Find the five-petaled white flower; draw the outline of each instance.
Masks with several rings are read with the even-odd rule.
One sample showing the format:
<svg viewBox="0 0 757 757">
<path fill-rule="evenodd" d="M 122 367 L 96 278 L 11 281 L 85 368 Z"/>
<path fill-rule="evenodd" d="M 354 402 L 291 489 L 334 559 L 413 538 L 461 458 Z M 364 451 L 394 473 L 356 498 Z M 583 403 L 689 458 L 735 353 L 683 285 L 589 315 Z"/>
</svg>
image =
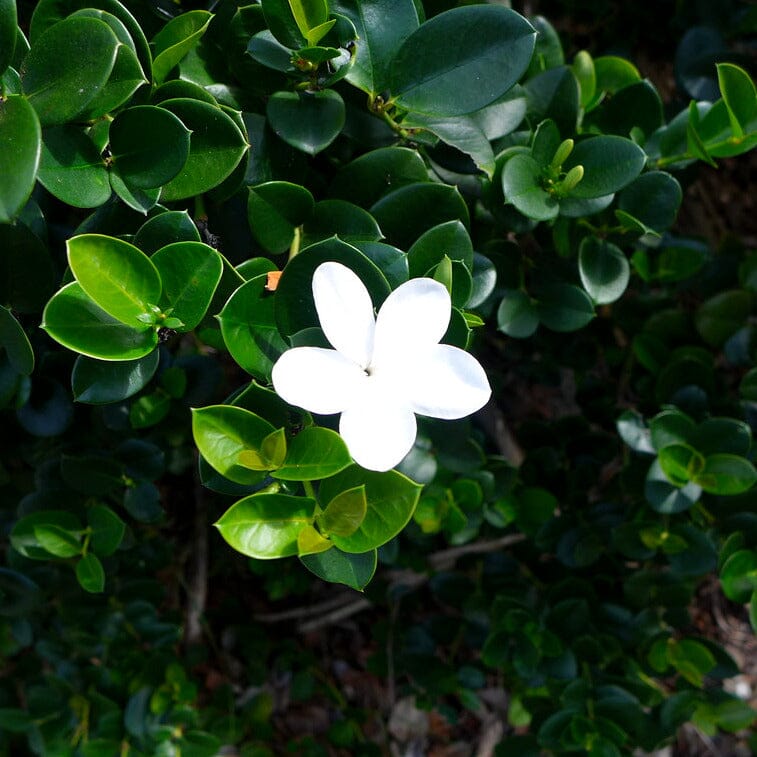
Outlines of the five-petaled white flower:
<svg viewBox="0 0 757 757">
<path fill-rule="evenodd" d="M 429 278 L 415 278 L 404 283 L 388 296 L 375 318 L 370 295 L 357 275 L 343 264 L 327 261 L 316 268 L 311 285 L 322 330 L 333 348 L 297 347 L 284 352 L 273 367 L 272 378 L 275 390 L 285 401 L 318 414 L 341 414 L 339 430 L 354 460 L 365 468 L 384 472 L 398 464 L 413 446 L 417 432 L 415 413 L 442 419 L 460 419 L 483 407 L 492 393 L 485 373 L 477 359 L 460 348 L 439 343 L 447 329 L 451 313 L 450 295 L 442 284 Z"/>
</svg>

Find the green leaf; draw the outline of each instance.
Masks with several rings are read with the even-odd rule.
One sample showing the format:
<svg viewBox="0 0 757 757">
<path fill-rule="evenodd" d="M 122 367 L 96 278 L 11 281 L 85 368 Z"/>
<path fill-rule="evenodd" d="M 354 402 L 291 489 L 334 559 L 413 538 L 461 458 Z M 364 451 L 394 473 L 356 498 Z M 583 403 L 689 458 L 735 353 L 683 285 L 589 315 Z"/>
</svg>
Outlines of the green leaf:
<svg viewBox="0 0 757 757">
<path fill-rule="evenodd" d="M 329 8 L 326 0 L 288 0 L 295 21 L 300 32 L 310 45 L 316 45 L 323 35 L 318 36 L 313 34 L 313 31 L 326 24 L 329 13 Z"/>
<path fill-rule="evenodd" d="M 651 442 L 649 429 L 645 425 L 643 417 L 637 412 L 633 410 L 626 410 L 621 415 L 616 422 L 616 426 L 618 433 L 626 444 L 632 449 L 637 452 L 645 454 L 654 454 L 655 450 Z"/>
<path fill-rule="evenodd" d="M 119 42 L 110 27 L 99 19 L 84 16 L 68 18 L 46 29 L 34 42 L 21 71 L 24 89 L 30 103 L 36 111 L 42 126 L 61 124 L 73 120 L 87 108 L 107 82 L 115 63 Z"/>
<path fill-rule="evenodd" d="M 559 332 L 570 332 L 585 327 L 595 316 L 594 307 L 588 294 L 578 287 L 567 284 L 555 284 L 542 289 L 537 305 L 540 322 L 551 330 Z"/>
<path fill-rule="evenodd" d="M 33 372 L 35 362 L 33 349 L 23 328 L 8 309 L 0 305 L 0 346 L 4 351 L 13 370 L 22 375 L 29 375 Z"/>
<path fill-rule="evenodd" d="M 592 57 L 587 51 L 581 50 L 576 54 L 571 68 L 579 84 L 580 92 L 580 104 L 583 109 L 591 102 L 595 95 L 596 89 L 596 74 Z"/>
<path fill-rule="evenodd" d="M 752 443 L 752 435 L 750 427 L 747 423 L 734 418 L 722 417 L 709 417 L 698 425 L 692 445 L 703 454 L 727 453 L 742 456 L 748 458 Z"/>
<path fill-rule="evenodd" d="M 289 0 L 261 0 L 261 5 L 267 27 L 278 42 L 282 45 L 293 50 L 297 50 L 306 44 L 306 39 L 301 32 L 294 15 Z"/>
<path fill-rule="evenodd" d="M 725 596 L 732 601 L 742 604 L 748 601 L 750 597 L 757 588 L 757 552 L 750 550 L 739 550 L 731 555 L 725 562 L 720 572 L 720 580 Z"/>
<path fill-rule="evenodd" d="M 146 386 L 157 370 L 160 353 L 155 350 L 137 360 L 128 360 L 116 362 L 108 362 L 78 355 L 71 376 L 71 387 L 76 401 L 96 405 L 107 405 L 113 402 L 120 402 L 134 395 Z"/>
<path fill-rule="evenodd" d="M 175 201 L 201 194 L 218 185 L 232 173 L 249 147 L 244 136 L 232 118 L 221 110 L 208 103 L 186 98 L 177 98 L 162 102 L 160 107 L 167 109 L 179 118 L 191 133 L 189 155 L 180 173 L 170 182 L 164 186 L 161 197 L 162 201 Z"/>
<path fill-rule="evenodd" d="M 65 203 L 74 207 L 87 208 L 97 207 L 107 202 L 111 195 L 111 187 L 105 163 L 94 143 L 81 127 L 70 125 L 46 128 L 43 133 L 43 142 L 38 177 L 41 184 L 52 194 Z"/>
<path fill-rule="evenodd" d="M 757 480 L 757 471 L 751 462 L 740 456 L 729 454 L 722 453 L 706 456 L 703 467 L 694 480 L 704 490 L 712 494 L 727 495 L 734 495 L 743 493 L 750 490 Z"/>
<path fill-rule="evenodd" d="M 157 346 L 158 338 L 156 330 L 149 327 L 139 329 L 127 326 L 104 311 L 86 294 L 77 282 L 72 282 L 55 294 L 44 310 L 42 328 L 54 339 L 64 346 L 82 354 L 103 360 L 134 360 L 145 356 Z"/>
<path fill-rule="evenodd" d="M 200 234 L 188 211 L 169 211 L 161 213 L 149 219 L 142 225 L 134 236 L 133 244 L 149 255 L 163 247 L 176 242 L 189 241 L 200 241 Z"/>
<path fill-rule="evenodd" d="M 125 205 L 141 214 L 145 215 L 154 208 L 157 204 L 161 194 L 161 188 L 144 190 L 129 186 L 121 177 L 118 171 L 114 169 L 110 173 L 110 180 L 111 186 L 116 195 L 122 200 Z"/>
<path fill-rule="evenodd" d="M 459 220 L 467 227 L 469 223 L 469 211 L 456 186 L 426 182 L 420 182 L 406 185 L 392 191 L 382 197 L 369 209 L 385 236 L 387 242 L 401 249 L 408 249 L 425 231 L 448 221 Z"/>
<path fill-rule="evenodd" d="M 717 704 L 715 711 L 715 716 L 719 727 L 725 731 L 731 733 L 735 733 L 748 728 L 752 725 L 757 717 L 757 712 L 749 703 L 736 698 L 730 698 Z"/>
<path fill-rule="evenodd" d="M 311 525 L 307 525 L 298 534 L 297 543 L 298 554 L 300 557 L 319 553 L 334 548 L 332 542 L 321 535 L 317 529 Z"/>
<path fill-rule="evenodd" d="M 82 525 L 78 518 L 68 511 L 60 510 L 39 510 L 22 517 L 16 522 L 10 533 L 10 543 L 15 550 L 25 557 L 37 560 L 47 560 L 51 557 L 51 553 L 43 549 L 36 535 L 36 529 L 56 527 L 67 533 L 76 533 L 82 531 Z"/>
<path fill-rule="evenodd" d="M 96 555 L 89 553 L 81 558 L 77 563 L 75 571 L 78 582 L 85 591 L 92 593 L 100 593 L 104 590 L 105 580 L 105 574 L 102 564 Z"/>
<path fill-rule="evenodd" d="M 310 571 L 323 580 L 333 583 L 343 584 L 358 591 L 362 591 L 372 578 L 375 572 L 377 564 L 377 551 L 373 550 L 357 554 L 352 554 L 341 551 L 335 546 L 326 551 L 316 554 L 304 555 L 300 557 L 302 564 Z"/>
<path fill-rule="evenodd" d="M 266 114 L 270 125 L 274 132 L 289 145 L 310 155 L 314 155 L 322 151 L 334 141 L 341 131 L 345 122 L 345 105 L 340 95 L 334 90 L 327 89 L 322 91 L 297 93 L 284 91 L 276 92 L 269 98 L 266 108 Z"/>
<path fill-rule="evenodd" d="M 141 317 L 151 313 L 151 306 L 156 306 L 160 299 L 162 285 L 159 273 L 149 258 L 137 248 L 123 240 L 98 234 L 86 234 L 73 237 L 67 241 L 68 258 L 69 264 L 80 286 L 91 299 L 108 314 L 125 324 L 137 328 L 143 328 L 146 321 Z"/>
<path fill-rule="evenodd" d="M 572 135 L 576 132 L 579 112 L 579 101 L 580 95 L 579 84 L 572 70 L 566 66 L 562 66 L 546 70 L 529 79 L 524 86 L 527 97 L 529 115 L 537 122 L 547 118 L 554 120 L 561 133 Z"/>
<path fill-rule="evenodd" d="M 611 303 L 619 299 L 626 289 L 630 278 L 630 265 L 624 253 L 617 247 L 611 243 L 593 236 L 588 236 L 582 240 L 579 250 L 579 272 L 583 286 L 596 304 L 606 304 Z"/>
<path fill-rule="evenodd" d="M 647 231 L 662 232 L 668 229 L 675 221 L 682 198 L 682 190 L 677 180 L 669 174 L 661 171 L 650 171 L 639 176 L 619 194 L 618 209 L 643 224 Z"/>
<path fill-rule="evenodd" d="M 536 303 L 527 293 L 521 290 L 510 289 L 504 291 L 504 295 L 497 312 L 497 320 L 498 328 L 509 336 L 516 338 L 528 338 L 534 334 L 539 324 L 539 314 Z"/>
<path fill-rule="evenodd" d="M 305 428 L 290 440 L 286 458 L 281 466 L 270 474 L 275 478 L 294 481 L 317 480 L 332 476 L 349 466 L 352 461 L 346 445 L 339 434 L 329 429 L 317 427 Z"/>
<path fill-rule="evenodd" d="M 319 321 L 312 294 L 312 280 L 315 269 L 322 263 L 328 261 L 340 262 L 356 273 L 368 290 L 373 301 L 374 307 L 378 308 L 391 290 L 380 269 L 354 247 L 336 238 L 332 238 L 311 246 L 302 251 L 287 264 L 279 281 L 274 300 L 274 311 L 277 325 L 281 334 L 288 337 L 304 329 L 319 326 Z"/>
<path fill-rule="evenodd" d="M 235 549 L 245 555 L 258 559 L 271 559 L 290 556 L 297 554 L 297 536 L 301 530 L 312 523 L 315 506 L 314 500 L 308 498 L 279 494 L 256 494 L 245 498 L 235 503 L 215 524 L 224 539 Z"/>
<path fill-rule="evenodd" d="M 614 193 L 626 186 L 640 174 L 647 159 L 644 151 L 630 140 L 617 136 L 596 136 L 578 142 L 563 167 L 566 172 L 580 164 L 584 169 L 583 179 L 567 195 L 572 198 L 585 199 L 597 198 Z"/>
<path fill-rule="evenodd" d="M 161 304 L 166 312 L 170 312 L 170 317 L 178 318 L 184 325 L 175 329 L 179 331 L 190 331 L 198 325 L 205 315 L 221 278 L 223 270 L 223 262 L 218 252 L 204 243 L 192 241 L 172 243 L 160 249 L 152 256 L 151 261 L 159 273 L 162 284 Z"/>
<path fill-rule="evenodd" d="M 432 18 L 422 25 L 405 40 L 392 61 L 389 86 L 393 100 L 403 109 L 435 116 L 453 116 L 473 112 L 495 101 L 513 86 L 528 67 L 534 49 L 535 30 L 521 15 L 501 6 L 476 5 L 448 10 Z M 450 48 L 449 39 L 455 39 L 455 46 Z"/>
<path fill-rule="evenodd" d="M 0 99 L 0 224 L 8 224 L 20 213 L 33 189 L 41 152 L 41 133 L 39 121 L 34 110 L 22 95 L 11 95 L 4 99 Z"/>
<path fill-rule="evenodd" d="M 543 188 L 543 169 L 535 159 L 529 154 L 516 154 L 505 163 L 501 177 L 502 187 L 505 199 L 526 216 L 535 220 L 546 221 L 557 217 L 559 210 L 559 204 L 557 199 Z"/>
<path fill-rule="evenodd" d="M 122 541 L 126 530 L 126 526 L 123 520 L 107 506 L 95 503 L 87 512 L 88 523 L 91 529 L 91 547 L 99 556 L 108 556 L 116 552 Z"/>
<path fill-rule="evenodd" d="M 705 301 L 698 309 L 695 316 L 695 325 L 702 338 L 709 344 L 713 346 L 720 346 L 732 335 L 745 324 L 751 313 L 753 298 L 751 293 L 746 290 L 729 290 L 722 291 Z"/>
<path fill-rule="evenodd" d="M 218 316 L 224 341 L 233 359 L 245 370 L 259 380 L 268 381 L 274 363 L 287 348 L 287 344 L 282 338 L 277 327 L 274 314 L 274 307 L 276 299 L 267 288 L 267 273 L 254 277 L 236 290 Z"/>
<path fill-rule="evenodd" d="M 408 268 L 410 277 L 423 277 L 446 256 L 451 260 L 462 262 L 468 269 L 473 267 L 473 246 L 467 229 L 458 219 L 434 227 L 423 233 L 410 248 L 407 253 Z"/>
<path fill-rule="evenodd" d="M 682 487 L 678 487 L 671 483 L 661 467 L 659 461 L 655 460 L 650 467 L 645 484 L 645 496 L 652 509 L 659 513 L 672 514 L 683 512 L 691 508 L 700 499 L 702 489 L 695 483 L 691 482 Z"/>
<path fill-rule="evenodd" d="M 734 136 L 739 137 L 757 128 L 757 90 L 754 83 L 748 73 L 741 68 L 731 63 L 716 63 L 719 87 L 727 109 Z"/>
<path fill-rule="evenodd" d="M 0 0 L 0 76 L 4 73 L 6 68 L 13 63 L 17 34 L 17 17 L 16 4 L 15 0 Z"/>
<path fill-rule="evenodd" d="M 693 444 L 695 439 L 696 427 L 692 419 L 687 415 L 676 408 L 668 408 L 652 418 L 649 425 L 651 442 L 655 450 L 660 450 L 666 446 L 674 444 Z"/>
<path fill-rule="evenodd" d="M 309 245 L 336 235 L 341 240 L 351 243 L 379 241 L 383 236 L 380 228 L 370 213 L 357 205 L 344 200 L 328 199 L 316 203 L 311 217 L 304 227 L 303 245 Z"/>
<path fill-rule="evenodd" d="M 335 535 L 345 537 L 351 536 L 360 526 L 365 517 L 367 510 L 367 501 L 364 484 L 360 486 L 341 492 L 326 506 L 321 514 L 316 516 L 316 522 L 321 532 L 327 536 Z"/>
<path fill-rule="evenodd" d="M 354 25 L 359 39 L 355 61 L 346 79 L 354 86 L 372 95 L 377 95 L 389 89 L 391 63 L 402 44 L 419 26 L 419 10 L 412 0 L 337 0 L 331 3 L 332 10 L 348 17 Z"/>
<path fill-rule="evenodd" d="M 213 468 L 230 480 L 242 484 L 255 484 L 261 479 L 256 470 L 250 468 L 249 464 L 240 464 L 240 455 L 244 452 L 252 452 L 261 461 L 257 470 L 266 469 L 266 462 L 260 458 L 261 447 L 265 438 L 276 431 L 272 425 L 255 414 L 242 408 L 228 405 L 215 405 L 192 410 L 192 428 L 195 442 L 201 454 Z"/>
<path fill-rule="evenodd" d="M 422 487 L 396 471 L 378 473 L 364 470 L 357 465 L 353 465 L 334 476 L 321 482 L 319 490 L 319 500 L 329 503 L 341 493 L 364 485 L 367 504 L 366 514 L 360 526 L 352 535 L 344 537 L 333 534 L 331 539 L 337 547 L 343 551 L 351 553 L 363 553 L 379 547 L 387 542 L 403 529 L 410 519 L 416 506 Z"/>
<path fill-rule="evenodd" d="M 82 546 L 79 534 L 71 532 L 61 527 L 54 524 L 43 524 L 33 527 L 34 535 L 41 548 L 53 555 L 63 558 L 68 558 L 81 554 Z"/>
<path fill-rule="evenodd" d="M 252 234 L 267 252 L 274 254 L 285 252 L 290 246 L 294 238 L 296 229 L 311 217 L 314 206 L 313 196 L 307 189 L 297 184 L 283 181 L 272 181 L 249 188 L 247 215 Z"/>
<path fill-rule="evenodd" d="M 677 486 L 684 486 L 688 481 L 693 480 L 699 484 L 697 476 L 704 466 L 704 457 L 691 446 L 683 444 L 671 444 L 660 449 L 658 459 L 660 467 L 671 482 Z"/>
<path fill-rule="evenodd" d="M 169 73 L 198 42 L 207 29 L 214 15 L 204 10 L 194 10 L 175 17 L 164 26 L 152 40 L 152 45 L 154 50 L 153 71 L 153 78 L 156 85 L 162 83 Z"/>
<path fill-rule="evenodd" d="M 57 285 L 50 252 L 48 248 L 32 230 L 21 221 L 12 225 L 0 223 L 0 297 L 0 301 L 17 313 L 36 313 L 42 309 Z"/>
<path fill-rule="evenodd" d="M 115 168 L 126 184 L 135 189 L 149 189 L 161 187 L 177 176 L 187 161 L 190 149 L 190 132 L 178 117 L 164 108 L 150 105 L 139 105 L 121 111 L 111 123 L 109 133 L 109 147 Z"/>
</svg>

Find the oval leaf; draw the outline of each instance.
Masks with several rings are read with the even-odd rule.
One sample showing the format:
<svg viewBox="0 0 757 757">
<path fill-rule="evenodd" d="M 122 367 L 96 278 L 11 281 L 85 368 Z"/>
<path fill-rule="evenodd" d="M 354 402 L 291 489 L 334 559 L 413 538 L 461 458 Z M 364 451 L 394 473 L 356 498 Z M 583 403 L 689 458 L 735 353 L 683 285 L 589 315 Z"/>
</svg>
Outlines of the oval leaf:
<svg viewBox="0 0 757 757">
<path fill-rule="evenodd" d="M 17 216 L 25 204 L 33 189 L 41 152 L 41 133 L 40 124 L 34 109 L 22 95 L 11 95 L 4 99 L 0 99 L 0 224 L 8 224 Z"/>
<path fill-rule="evenodd" d="M 271 473 L 274 478 L 298 481 L 323 479 L 334 475 L 351 464 L 352 460 L 346 445 L 339 434 L 329 429 L 317 427 L 311 427 L 303 430 L 291 439 L 286 457 L 281 467 Z"/>
</svg>

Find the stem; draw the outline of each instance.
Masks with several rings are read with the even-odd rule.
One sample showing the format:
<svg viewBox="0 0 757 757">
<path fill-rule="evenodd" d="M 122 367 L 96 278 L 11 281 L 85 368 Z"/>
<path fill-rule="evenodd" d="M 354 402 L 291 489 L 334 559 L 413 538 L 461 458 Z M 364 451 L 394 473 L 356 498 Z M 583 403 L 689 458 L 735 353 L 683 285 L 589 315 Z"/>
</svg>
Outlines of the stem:
<svg viewBox="0 0 757 757">
<path fill-rule="evenodd" d="M 302 482 L 307 496 L 315 500 L 316 496 L 314 488 L 312 482 L 308 480 Z"/>
<path fill-rule="evenodd" d="M 298 226 L 294 228 L 294 233 L 292 241 L 290 247 L 288 256 L 288 260 L 291 260 L 299 253 L 301 244 L 302 236 L 302 226 Z"/>
</svg>

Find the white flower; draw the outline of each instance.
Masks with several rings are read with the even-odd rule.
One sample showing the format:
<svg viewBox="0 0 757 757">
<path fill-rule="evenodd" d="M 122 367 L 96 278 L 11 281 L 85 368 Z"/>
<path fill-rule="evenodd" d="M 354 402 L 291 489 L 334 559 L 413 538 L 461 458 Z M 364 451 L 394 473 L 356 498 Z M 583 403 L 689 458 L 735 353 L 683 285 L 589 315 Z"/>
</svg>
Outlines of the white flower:
<svg viewBox="0 0 757 757">
<path fill-rule="evenodd" d="M 301 346 L 284 352 L 273 367 L 272 378 L 275 390 L 287 402 L 318 414 L 341 414 L 339 430 L 354 460 L 368 470 L 387 471 L 399 463 L 412 447 L 417 433 L 415 413 L 442 419 L 460 419 L 483 407 L 492 393 L 485 373 L 478 360 L 460 348 L 439 343 L 448 326 L 451 313 L 450 295 L 442 284 L 429 278 L 416 278 L 404 283 L 388 296 L 375 318 L 370 295 L 357 275 L 339 262 L 324 262 L 315 271 L 312 284 L 314 299 L 323 332 L 334 349 Z"/>
</svg>

